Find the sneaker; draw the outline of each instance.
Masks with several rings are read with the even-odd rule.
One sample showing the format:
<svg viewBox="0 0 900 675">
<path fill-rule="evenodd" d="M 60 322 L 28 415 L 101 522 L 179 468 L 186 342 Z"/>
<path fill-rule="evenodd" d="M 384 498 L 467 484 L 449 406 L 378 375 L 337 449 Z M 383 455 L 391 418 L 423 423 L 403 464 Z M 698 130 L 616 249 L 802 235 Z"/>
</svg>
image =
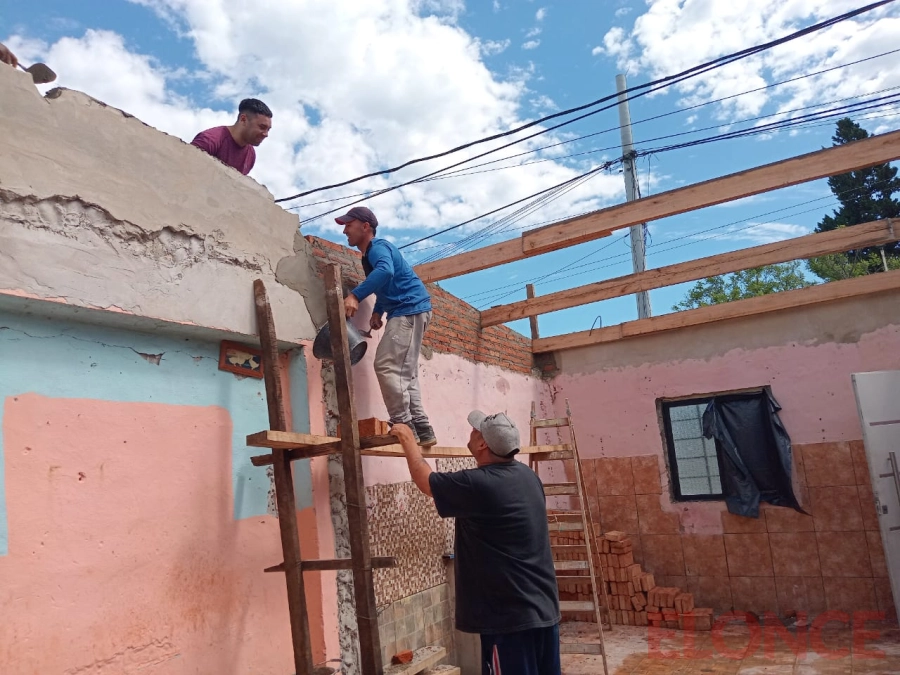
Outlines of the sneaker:
<svg viewBox="0 0 900 675">
<path fill-rule="evenodd" d="M 437 440 L 433 428 L 427 423 L 414 423 L 414 430 L 419 439 L 419 445 L 423 447 L 431 447 L 437 444 Z"/>
</svg>

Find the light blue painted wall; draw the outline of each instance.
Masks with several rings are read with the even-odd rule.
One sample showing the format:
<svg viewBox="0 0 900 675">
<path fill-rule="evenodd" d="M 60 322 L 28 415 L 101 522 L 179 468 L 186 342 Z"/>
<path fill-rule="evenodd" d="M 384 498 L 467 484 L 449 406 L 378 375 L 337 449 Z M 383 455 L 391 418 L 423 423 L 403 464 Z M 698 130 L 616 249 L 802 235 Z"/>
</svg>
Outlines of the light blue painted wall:
<svg viewBox="0 0 900 675">
<path fill-rule="evenodd" d="M 219 343 L 160 336 L 16 314 L 0 311 L 0 555 L 7 555 L 9 550 L 3 443 L 3 411 L 7 397 L 30 393 L 59 398 L 85 398 L 122 402 L 153 402 L 178 405 L 219 406 L 229 411 L 233 426 L 232 451 L 232 469 L 234 488 L 234 518 L 239 519 L 266 514 L 269 484 L 265 469 L 253 467 L 248 458 L 265 450 L 246 447 L 245 435 L 268 428 L 268 415 L 263 380 L 239 377 L 218 369 Z M 293 425 L 295 430 L 309 432 L 309 420 L 305 360 L 299 349 L 291 354 L 290 370 Z M 298 510 L 312 506 L 311 480 L 308 460 L 293 462 Z M 163 354 L 159 366 L 150 363 L 137 353 Z"/>
</svg>

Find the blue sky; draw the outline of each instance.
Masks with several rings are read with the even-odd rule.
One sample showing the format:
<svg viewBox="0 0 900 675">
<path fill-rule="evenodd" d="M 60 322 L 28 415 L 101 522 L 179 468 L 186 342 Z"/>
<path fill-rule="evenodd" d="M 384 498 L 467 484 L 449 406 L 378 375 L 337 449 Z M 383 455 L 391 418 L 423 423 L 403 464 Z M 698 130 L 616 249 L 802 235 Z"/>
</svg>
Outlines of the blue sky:
<svg viewBox="0 0 900 675">
<path fill-rule="evenodd" d="M 6 3 L 0 13 L 0 37 L 26 62 L 43 59 L 60 74 L 58 85 L 81 90 L 188 141 L 200 129 L 232 121 L 236 101 L 251 94 L 265 99 L 275 112 L 273 133 L 261 148 L 253 176 L 279 197 L 399 164 L 613 93 L 619 71 L 636 85 L 781 36 L 863 4 L 849 1 L 773 0 L 528 1 L 396 0 L 260 0 L 250 4 L 232 0 L 37 0 L 30 3 Z M 688 140 L 768 121 L 740 123 L 761 115 L 797 116 L 793 109 L 853 102 L 891 93 L 900 85 L 900 58 L 895 54 L 752 94 L 735 94 L 894 50 L 900 29 L 900 8 L 889 6 L 630 104 L 636 148 L 644 151 L 672 142 L 653 138 L 712 126 L 716 129 L 675 139 Z M 478 161 L 482 162 L 561 141 L 567 144 L 471 170 L 480 172 L 419 184 L 366 201 L 383 223 L 379 233 L 402 245 L 560 183 L 619 156 L 618 116 L 614 108 Z M 808 233 L 835 204 L 824 181 L 819 181 L 649 224 L 648 267 L 655 267 Z M 623 230 L 603 240 L 441 283 L 480 309 L 524 298 L 524 284 L 534 281 L 539 295 L 629 273 L 630 257 Z M 639 160 L 641 192 L 655 193 L 830 146 L 834 125 L 830 121 L 818 126 L 656 154 Z M 624 201 L 623 177 L 614 168 L 508 225 L 511 229 L 478 242 L 480 246 L 519 234 L 522 229 Z M 291 202 L 303 220 L 354 200 L 308 204 L 387 187 L 472 156 L 474 150 Z M 625 297 L 540 317 L 541 333 L 551 335 L 635 319 L 635 299 Z M 453 243 L 513 211 L 515 207 L 405 250 L 413 262 L 448 250 L 434 245 Z M 866 113 L 877 117 L 859 120 L 870 131 L 885 132 L 899 126 L 895 106 Z M 687 290 L 684 285 L 650 292 L 654 314 L 668 312 Z M 327 217 L 303 223 L 302 231 L 344 242 L 338 227 Z M 526 321 L 512 325 L 527 334 Z M 659 120 L 639 121 L 672 112 Z"/>
</svg>

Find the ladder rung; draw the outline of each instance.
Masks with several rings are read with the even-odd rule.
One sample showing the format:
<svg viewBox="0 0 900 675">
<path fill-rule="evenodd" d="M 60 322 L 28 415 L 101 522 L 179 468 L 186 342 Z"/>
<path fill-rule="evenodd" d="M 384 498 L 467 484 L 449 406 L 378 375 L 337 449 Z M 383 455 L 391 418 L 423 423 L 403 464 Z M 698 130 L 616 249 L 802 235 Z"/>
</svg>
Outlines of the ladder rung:
<svg viewBox="0 0 900 675">
<path fill-rule="evenodd" d="M 548 523 L 548 527 L 550 532 L 573 531 L 584 531 L 584 524 L 581 522 L 574 522 L 558 521 Z"/>
<path fill-rule="evenodd" d="M 586 544 L 551 544 L 551 548 L 553 552 L 566 553 L 580 553 L 584 552 L 586 548 Z"/>
<path fill-rule="evenodd" d="M 584 516 L 581 511 L 567 511 L 555 510 L 553 511 L 549 511 L 547 515 L 549 521 L 570 521 L 583 522 Z"/>
<path fill-rule="evenodd" d="M 601 644 L 597 643 L 560 643 L 560 654 L 588 654 L 603 655 L 603 648 Z"/>
<path fill-rule="evenodd" d="M 571 483 L 544 484 L 544 492 L 546 496 L 557 495 L 578 495 L 577 484 L 573 482 Z"/>
<path fill-rule="evenodd" d="M 530 456 L 533 462 L 550 461 L 573 459 L 574 455 L 570 449 L 556 451 L 533 453 Z"/>
<path fill-rule="evenodd" d="M 563 612 L 591 612 L 595 611 L 595 607 L 593 601 L 560 601 L 560 610 Z"/>
<path fill-rule="evenodd" d="M 588 570 L 589 566 L 587 561 L 579 561 L 554 561 L 554 570 Z"/>
<path fill-rule="evenodd" d="M 564 576 L 557 576 L 556 578 L 559 586 L 574 584 L 579 584 L 592 585 L 592 579 L 589 575 L 575 576 L 568 575 Z"/>
<path fill-rule="evenodd" d="M 562 418 L 535 419 L 531 421 L 531 426 L 534 428 L 548 428 L 569 426 L 569 419 L 564 417 Z"/>
</svg>

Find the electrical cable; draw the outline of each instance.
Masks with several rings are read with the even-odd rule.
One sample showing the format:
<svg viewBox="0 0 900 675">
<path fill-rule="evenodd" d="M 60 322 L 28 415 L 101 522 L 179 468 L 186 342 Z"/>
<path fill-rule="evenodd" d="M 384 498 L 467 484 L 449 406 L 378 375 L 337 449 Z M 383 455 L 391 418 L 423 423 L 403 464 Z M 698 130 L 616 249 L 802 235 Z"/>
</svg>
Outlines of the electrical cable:
<svg viewBox="0 0 900 675">
<path fill-rule="evenodd" d="M 439 153 L 407 161 L 395 167 L 366 174 L 337 183 L 308 190 L 289 197 L 275 199 L 276 203 L 287 201 L 318 192 L 354 183 L 368 178 L 390 174 L 409 166 L 446 156 L 477 145 L 507 137 L 551 120 L 595 107 L 617 97 L 622 93 L 643 92 L 637 95 L 646 95 L 650 91 L 645 91 L 661 85 L 672 86 L 676 83 L 773 48 L 832 26 L 862 14 L 894 2 L 894 0 L 881 0 L 821 22 L 774 40 L 727 55 L 720 57 L 673 75 L 668 76 L 609 95 L 586 104 L 555 113 L 521 125 L 513 129 L 463 144 Z M 563 125 L 557 125 L 540 133 L 544 133 Z M 571 120 L 563 124 L 568 124 L 577 120 Z"/>
<path fill-rule="evenodd" d="M 791 83 L 894 54 L 900 52 L 900 48 L 853 61 L 766 85 L 753 89 L 697 104 L 651 117 L 633 121 L 632 126 L 701 108 L 752 93 Z M 468 170 L 523 156 L 619 130 L 619 126 L 561 141 L 523 152 L 492 160 L 461 169 L 449 171 L 444 176 L 452 177 Z M 291 210 L 360 197 L 367 198 L 376 191 L 373 190 L 286 207 Z M 585 152 L 512 165 L 502 168 L 510 168 L 548 161 L 553 161 L 595 152 L 600 152 L 604 150 L 593 150 Z M 874 92 L 868 92 L 872 94 L 887 91 L 896 88 L 892 87 Z M 481 172 L 470 172 L 460 175 L 473 175 Z M 431 177 L 427 181 L 437 180 L 441 177 Z M 858 97 L 847 97 L 833 102 Z M 613 149 L 619 146 L 613 146 L 607 149 Z M 646 141 L 659 140 L 663 137 Z"/>
<path fill-rule="evenodd" d="M 705 138 L 646 151 L 636 151 L 635 158 L 692 147 L 717 141 L 771 133 L 807 124 L 811 121 L 818 121 L 878 107 L 900 103 L 900 93 L 898 93 L 827 110 L 756 126 L 749 129 L 737 130 Z M 425 236 L 403 245 L 398 248 L 403 249 L 456 229 L 530 198 L 569 183 L 570 181 L 566 182 L 476 217 Z M 439 259 L 464 247 L 451 246 L 416 263 L 420 264 Z M 745 121 L 753 121 L 773 116 L 769 115 L 754 118 Z M 682 132 L 671 136 L 679 136 L 689 132 Z M 573 180 L 577 180 L 588 174 L 582 174 Z M 597 169 L 608 168 L 609 163 Z M 809 107 L 819 107 L 825 103 Z M 480 229 L 476 234 L 485 231 Z M 793 111 L 785 111 L 776 115 Z M 496 231 L 489 233 L 500 233 Z"/>
</svg>

